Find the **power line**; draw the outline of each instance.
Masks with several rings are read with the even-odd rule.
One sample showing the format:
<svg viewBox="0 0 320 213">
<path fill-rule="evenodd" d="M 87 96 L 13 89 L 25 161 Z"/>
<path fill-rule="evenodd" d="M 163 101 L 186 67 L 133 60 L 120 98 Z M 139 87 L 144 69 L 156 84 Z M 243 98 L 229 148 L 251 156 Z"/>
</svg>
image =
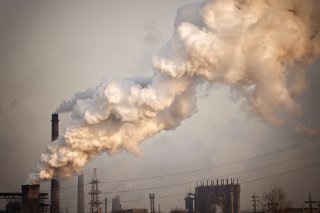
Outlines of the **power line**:
<svg viewBox="0 0 320 213">
<path fill-rule="evenodd" d="M 258 178 L 250 180 L 240 183 L 241 184 L 247 184 L 272 178 L 279 176 L 286 175 L 288 174 L 297 172 L 314 167 L 320 166 L 320 162 L 306 166 L 295 169 L 289 170 L 288 171 L 275 174 L 267 176 L 260 178 Z M 162 196 L 156 197 L 159 198 L 163 198 L 177 196 L 184 195 L 187 193 L 182 193 L 184 194 L 178 194 Z M 149 200 L 147 199 L 135 199 L 137 200 L 133 200 L 121 201 L 122 202 L 131 202 Z"/>
<path fill-rule="evenodd" d="M 300 171 L 314 167 L 316 167 L 320 165 L 320 162 L 313 164 L 299 168 L 280 173 L 267 176 L 259 178 L 253 180 L 245 181 L 241 183 L 243 185 L 255 182 L 260 181 L 267 179 L 268 179 L 280 176 L 285 175 L 292 173 L 298 172 Z"/>
<path fill-rule="evenodd" d="M 143 180 L 160 178 L 174 176 L 191 173 L 202 171 L 203 171 L 230 166 L 236 164 L 253 160 L 260 158 L 267 157 L 267 156 L 287 151 L 291 149 L 293 149 L 297 147 L 312 143 L 315 143 L 311 141 L 307 142 L 303 141 L 288 147 L 285 147 L 281 149 L 270 152 L 265 153 L 261 155 L 246 158 L 236 161 L 229 162 L 214 166 L 212 166 L 204 168 L 197 169 L 180 172 L 164 174 L 164 175 L 151 176 L 136 178 L 118 180 L 104 181 L 99 182 L 102 183 L 110 183 L 127 182 Z M 72 185 L 74 186 L 62 187 L 59 189 L 61 190 L 73 188 L 78 186 L 76 185 Z M 44 192 L 49 191 L 51 190 L 49 188 L 48 190 L 44 190 Z M 86 183 L 83 185 L 88 185 L 91 183 Z"/>
<path fill-rule="evenodd" d="M 311 164 L 307 166 L 301 167 L 296 169 L 288 170 L 288 171 L 275 174 L 263 177 L 250 180 L 242 182 L 241 184 L 243 185 L 247 184 L 264 180 L 269 179 L 280 176 L 305 170 L 311 168 L 315 167 L 320 166 L 320 162 L 312 164 Z M 157 197 L 157 199 L 164 198 L 166 198 L 178 196 L 182 196 L 186 194 L 187 193 L 182 193 L 180 194 L 176 194 L 161 196 Z M 125 200 L 120 202 L 134 202 L 145 201 L 150 200 L 146 198 L 145 199 L 141 199 Z M 76 207 L 74 206 L 73 206 L 69 208 Z M 88 205 L 87 203 L 86 205 Z"/>
<path fill-rule="evenodd" d="M 126 190 L 122 190 L 105 192 L 104 194 L 108 194 L 119 193 L 135 191 L 142 191 L 154 189 L 165 188 L 177 186 L 190 184 L 195 183 L 200 181 L 204 181 L 208 179 L 221 178 L 243 174 L 247 174 L 246 173 L 264 169 L 269 168 L 275 166 L 279 166 L 277 165 L 281 164 L 294 161 L 305 157 L 308 156 L 308 157 L 314 154 L 319 154 L 319 151 L 313 151 L 315 152 L 307 153 L 298 157 L 288 159 L 281 161 L 275 162 L 268 165 L 260 166 L 254 168 L 248 169 L 238 172 L 233 173 L 226 175 L 213 177 L 209 178 L 205 178 L 196 180 L 190 181 L 174 184 L 163 185 L 159 186 L 143 188 L 134 189 Z"/>
<path fill-rule="evenodd" d="M 179 194 L 172 194 L 160 196 L 157 196 L 157 199 L 170 198 L 170 197 L 185 196 L 185 193 L 181 193 Z M 121 203 L 136 202 L 143 201 L 147 201 L 150 199 L 144 198 L 140 198 L 142 199 L 137 199 L 125 200 L 121 200 Z M 76 208 L 76 205 L 72 206 L 66 206 L 69 208 Z M 84 204 L 88 206 L 91 204 Z"/>
<path fill-rule="evenodd" d="M 163 185 L 158 186 L 141 188 L 125 190 L 121 190 L 104 192 L 103 194 L 108 194 L 123 193 L 139 191 L 154 190 L 154 189 L 167 188 L 184 185 L 191 184 L 195 184 L 195 183 L 200 181 L 204 181 L 208 179 L 220 178 L 224 178 L 230 176 L 234 176 L 244 174 L 255 171 L 261 170 L 289 162 L 291 162 L 295 160 L 298 160 L 302 158 L 311 156 L 315 154 L 319 154 L 319 150 L 314 151 L 309 153 L 306 153 L 297 157 L 291 158 L 284 160 L 268 164 L 268 165 L 259 166 L 254 168 L 246 169 L 242 171 L 228 174 L 227 175 L 212 177 L 189 181 L 180 183 Z M 71 199 L 77 197 L 75 196 L 71 196 L 73 197 L 63 198 L 64 199 Z M 246 182 L 241 183 L 246 185 Z"/>
<path fill-rule="evenodd" d="M 240 163 L 245 162 L 259 158 L 261 158 L 278 153 L 279 153 L 298 147 L 307 144 L 312 143 L 314 143 L 310 141 L 308 142 L 304 142 L 296 144 L 292 146 L 283 148 L 275 151 L 265 153 L 261 155 L 245 158 L 240 160 L 231 162 L 225 163 L 219 165 L 213 166 L 197 169 L 184 171 L 182 172 L 172 173 L 161 175 L 145 177 L 128 179 L 117 180 L 105 181 L 101 181 L 101 183 L 108 183 L 125 182 L 142 180 L 159 178 L 171 176 L 175 176 L 185 174 L 191 173 L 208 170 L 224 167 Z"/>
</svg>

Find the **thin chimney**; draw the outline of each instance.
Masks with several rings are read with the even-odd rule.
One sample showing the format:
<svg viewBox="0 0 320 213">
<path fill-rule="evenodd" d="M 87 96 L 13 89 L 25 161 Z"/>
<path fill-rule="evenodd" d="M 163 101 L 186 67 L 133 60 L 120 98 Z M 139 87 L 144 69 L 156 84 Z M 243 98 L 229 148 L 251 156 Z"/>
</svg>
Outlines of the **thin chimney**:
<svg viewBox="0 0 320 213">
<path fill-rule="evenodd" d="M 51 181 L 51 198 L 50 213 L 59 213 L 60 211 L 60 185 L 59 180 L 53 179 Z M 51 138 L 52 142 L 58 139 L 59 133 L 59 128 L 58 124 L 59 124 L 58 114 L 52 114 L 52 118 L 51 122 L 52 126 L 51 131 L 52 131 Z"/>
<path fill-rule="evenodd" d="M 107 213 L 107 197 L 105 197 L 105 213 Z"/>
<path fill-rule="evenodd" d="M 78 177 L 78 192 L 77 209 L 77 213 L 84 213 L 84 177 L 82 172 Z"/>
</svg>

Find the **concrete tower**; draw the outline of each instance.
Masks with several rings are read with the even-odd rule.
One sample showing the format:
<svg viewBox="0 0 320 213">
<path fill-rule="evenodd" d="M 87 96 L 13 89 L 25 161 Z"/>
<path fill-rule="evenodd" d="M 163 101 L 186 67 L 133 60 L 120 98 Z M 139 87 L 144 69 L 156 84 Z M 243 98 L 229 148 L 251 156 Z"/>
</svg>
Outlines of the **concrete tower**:
<svg viewBox="0 0 320 213">
<path fill-rule="evenodd" d="M 77 206 L 77 213 L 84 213 L 84 179 L 83 172 L 82 174 L 78 176 L 78 189 Z"/>
</svg>

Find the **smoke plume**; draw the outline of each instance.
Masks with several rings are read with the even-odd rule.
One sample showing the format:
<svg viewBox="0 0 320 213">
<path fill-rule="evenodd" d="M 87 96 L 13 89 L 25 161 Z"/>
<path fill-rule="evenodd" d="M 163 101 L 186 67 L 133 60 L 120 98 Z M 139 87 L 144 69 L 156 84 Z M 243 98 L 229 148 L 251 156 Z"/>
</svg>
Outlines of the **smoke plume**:
<svg viewBox="0 0 320 213">
<path fill-rule="evenodd" d="M 62 103 L 57 112 L 71 112 L 71 121 L 61 136 L 47 147 L 47 151 L 41 155 L 41 161 L 29 176 L 28 183 L 34 183 L 56 177 L 68 177 L 81 172 L 86 164 L 102 152 L 112 154 L 123 151 L 141 155 L 139 144 L 147 139 L 164 130 L 173 130 L 184 120 L 192 115 L 196 109 L 196 87 L 205 81 L 227 85 L 245 98 L 245 107 L 248 111 L 274 125 L 280 126 L 286 123 L 292 124 L 302 132 L 310 132 L 315 135 L 318 130 L 310 129 L 296 120 L 304 114 L 296 99 L 307 89 L 306 68 L 320 57 L 319 11 L 315 11 L 320 6 L 318 0 L 284 0 L 280 1 L 260 0 L 209 0 L 201 4 L 188 5 L 179 9 L 174 23 L 175 29 L 172 37 L 161 51 L 152 61 L 155 73 L 152 79 L 140 81 L 136 78 L 123 80 L 119 79 L 106 78 L 95 88 L 82 93 L 76 93 L 74 97 Z"/>
</svg>

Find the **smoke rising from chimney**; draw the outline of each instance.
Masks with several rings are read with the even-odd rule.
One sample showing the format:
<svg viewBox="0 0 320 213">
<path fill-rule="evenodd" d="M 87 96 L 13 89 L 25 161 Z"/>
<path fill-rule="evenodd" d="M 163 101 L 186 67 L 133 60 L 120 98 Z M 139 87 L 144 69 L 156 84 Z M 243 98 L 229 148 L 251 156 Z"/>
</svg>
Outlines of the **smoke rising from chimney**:
<svg viewBox="0 0 320 213">
<path fill-rule="evenodd" d="M 35 183 L 55 177 L 69 177 L 82 171 L 85 165 L 95 157 L 103 152 L 114 154 L 123 150 L 140 155 L 141 151 L 139 144 L 163 130 L 173 130 L 196 111 L 196 87 L 205 81 L 227 85 L 245 98 L 244 105 L 247 110 L 274 125 L 279 126 L 290 123 L 307 133 L 317 134 L 315 129 L 309 130 L 307 126 L 298 122 L 296 118 L 304 114 L 296 100 L 308 86 L 308 80 L 305 76 L 307 66 L 320 57 L 319 13 L 314 9 L 319 8 L 319 1 L 284 0 L 280 1 L 254 0 L 209 0 L 202 4 L 189 5 L 179 9 L 175 22 L 175 30 L 171 39 L 153 60 L 154 76 L 150 80 L 104 78 L 98 86 L 85 92 L 77 93 L 70 100 L 62 102 L 56 113 L 71 112 L 71 121 L 61 136 L 47 147 L 47 151 L 41 155 L 41 161 L 29 176 L 27 183 Z"/>
</svg>

